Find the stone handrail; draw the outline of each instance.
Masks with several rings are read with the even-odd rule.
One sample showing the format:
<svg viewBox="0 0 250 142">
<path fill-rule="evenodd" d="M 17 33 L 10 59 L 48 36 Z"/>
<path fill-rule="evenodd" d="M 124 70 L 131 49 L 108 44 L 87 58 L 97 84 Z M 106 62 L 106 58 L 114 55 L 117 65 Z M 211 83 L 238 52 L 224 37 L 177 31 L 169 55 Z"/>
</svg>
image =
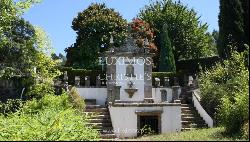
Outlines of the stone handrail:
<svg viewBox="0 0 250 142">
<path fill-rule="evenodd" d="M 209 128 L 210 126 L 210 128 L 213 127 L 213 122 L 214 124 L 213 120 L 203 108 L 200 103 L 200 98 L 197 93 L 197 90 L 193 90 L 195 91 L 192 91 L 192 99 L 194 106 L 200 115 L 205 121 Z"/>
</svg>

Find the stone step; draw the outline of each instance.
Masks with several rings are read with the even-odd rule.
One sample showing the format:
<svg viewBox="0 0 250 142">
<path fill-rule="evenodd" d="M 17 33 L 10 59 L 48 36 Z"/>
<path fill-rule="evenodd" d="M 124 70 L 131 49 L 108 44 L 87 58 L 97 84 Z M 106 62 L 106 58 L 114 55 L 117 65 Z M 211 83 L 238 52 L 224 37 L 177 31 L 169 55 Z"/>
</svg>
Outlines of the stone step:
<svg viewBox="0 0 250 142">
<path fill-rule="evenodd" d="M 182 125 L 195 124 L 205 124 L 205 121 L 203 120 L 196 120 L 194 121 L 181 121 Z"/>
<path fill-rule="evenodd" d="M 182 102 L 181 107 L 189 107 L 191 105 L 187 104 L 183 104 Z"/>
<path fill-rule="evenodd" d="M 113 139 L 101 139 L 98 141 L 117 141 L 119 140 Z"/>
<path fill-rule="evenodd" d="M 188 124 L 182 125 L 182 128 L 205 128 L 209 127 L 205 124 L 200 124 L 190 123 L 192 124 Z"/>
<path fill-rule="evenodd" d="M 86 105 L 85 109 L 86 108 L 87 109 L 91 109 L 102 108 L 106 108 L 106 106 L 100 105 Z"/>
<path fill-rule="evenodd" d="M 183 110 L 182 109 L 182 114 L 195 114 L 197 113 L 193 110 L 187 109 Z"/>
<path fill-rule="evenodd" d="M 101 139 L 115 139 L 116 138 L 115 134 L 101 134 L 100 138 L 101 136 Z"/>
<path fill-rule="evenodd" d="M 110 127 L 106 128 L 108 127 L 104 127 L 103 130 L 98 129 L 100 130 L 98 130 L 100 134 L 114 134 L 113 128 L 113 126 L 111 130 Z"/>
<path fill-rule="evenodd" d="M 101 141 L 104 140 L 109 140 L 109 141 L 115 138 L 115 136 L 113 132 L 113 129 L 111 120 L 108 108 L 102 105 L 87 105 L 85 111 L 85 113 L 89 116 L 91 116 L 88 119 L 89 124 L 88 122 L 87 126 L 92 126 L 92 128 L 96 129 L 101 135 Z"/>
<path fill-rule="evenodd" d="M 108 110 L 107 112 L 85 112 L 85 114 L 90 115 L 109 115 L 109 114 Z"/>
<path fill-rule="evenodd" d="M 108 109 L 106 108 L 87 108 L 86 107 L 85 112 L 108 112 Z"/>
<path fill-rule="evenodd" d="M 101 133 L 109 133 L 113 132 L 113 127 L 105 127 L 97 126 L 93 126 L 94 129 L 98 129 L 96 130 L 99 131 Z"/>
<path fill-rule="evenodd" d="M 108 127 L 112 127 L 112 123 L 88 123 L 85 125 L 90 126 L 97 126 Z"/>
<path fill-rule="evenodd" d="M 204 120 L 200 117 L 188 116 L 182 117 L 182 120 L 185 121 L 200 121 Z"/>
<path fill-rule="evenodd" d="M 181 106 L 181 110 L 196 110 L 194 107 L 188 106 Z"/>
<path fill-rule="evenodd" d="M 111 119 L 89 119 L 88 121 L 91 123 L 111 123 Z"/>
<path fill-rule="evenodd" d="M 186 131 L 195 130 L 197 128 L 182 128 L 181 131 Z"/>
<path fill-rule="evenodd" d="M 189 114 L 185 113 L 187 114 L 181 114 L 181 118 L 190 117 L 196 117 L 197 115 L 191 113 Z"/>
<path fill-rule="evenodd" d="M 98 131 L 103 130 L 105 129 L 103 128 L 112 129 L 112 127 L 106 127 L 98 125 L 92 125 L 93 130 L 94 129 L 97 129 Z"/>
<path fill-rule="evenodd" d="M 90 119 L 110 119 L 110 116 L 106 114 L 104 115 L 95 115 Z"/>
</svg>

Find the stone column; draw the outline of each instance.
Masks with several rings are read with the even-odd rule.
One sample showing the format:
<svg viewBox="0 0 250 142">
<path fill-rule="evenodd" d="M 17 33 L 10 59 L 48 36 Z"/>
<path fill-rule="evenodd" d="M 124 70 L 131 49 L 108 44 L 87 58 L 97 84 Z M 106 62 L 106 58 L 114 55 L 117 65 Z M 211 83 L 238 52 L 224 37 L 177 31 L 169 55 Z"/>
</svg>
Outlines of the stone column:
<svg viewBox="0 0 250 142">
<path fill-rule="evenodd" d="M 86 87 L 90 87 L 90 80 L 89 76 L 85 76 L 85 85 Z"/>
<path fill-rule="evenodd" d="M 196 87 L 198 87 L 198 76 L 195 74 L 193 82 L 193 86 Z"/>
<path fill-rule="evenodd" d="M 179 86 L 179 82 L 177 77 L 174 77 L 174 86 Z"/>
<path fill-rule="evenodd" d="M 181 86 L 172 86 L 172 102 L 175 102 L 173 101 L 179 99 L 178 91 L 180 87 Z"/>
<path fill-rule="evenodd" d="M 114 94 L 113 95 L 115 100 L 120 100 L 120 92 L 121 86 L 115 86 L 114 89 Z"/>
<path fill-rule="evenodd" d="M 108 89 L 108 95 L 109 93 L 107 100 L 109 105 L 110 101 L 113 105 L 115 101 L 115 98 L 113 94 L 114 90 L 113 92 L 113 89 L 109 88 L 111 89 Z"/>
<path fill-rule="evenodd" d="M 188 84 L 189 86 L 193 86 L 193 76 L 189 76 L 188 80 Z"/>
<path fill-rule="evenodd" d="M 170 81 L 169 77 L 164 77 L 164 87 L 170 87 Z"/>
<path fill-rule="evenodd" d="M 113 90 L 114 92 L 114 88 L 116 80 L 116 60 L 112 59 L 112 55 L 114 55 L 114 53 L 108 53 L 107 56 L 108 56 L 107 61 L 106 79 L 106 83 L 108 91 L 108 95 L 107 93 L 108 98 L 108 102 L 111 102 L 115 100 L 112 100 L 114 94 Z"/>
<path fill-rule="evenodd" d="M 161 101 L 163 102 L 167 101 L 167 91 L 165 89 L 161 89 L 163 90 L 160 90 L 161 94 Z"/>
<path fill-rule="evenodd" d="M 100 88 L 101 86 L 101 79 L 99 74 L 96 78 L 96 87 Z"/>
<path fill-rule="evenodd" d="M 63 87 L 66 92 L 69 92 L 69 86 L 67 80 L 65 83 L 64 81 Z"/>
<path fill-rule="evenodd" d="M 160 78 L 155 78 L 155 84 L 156 88 L 159 88 L 160 86 Z"/>
<path fill-rule="evenodd" d="M 179 99 L 179 96 L 178 91 L 180 88 L 179 84 L 178 79 L 177 77 L 174 77 L 174 86 L 172 86 L 172 102 L 175 102 L 173 101 Z"/>
<path fill-rule="evenodd" d="M 75 76 L 75 86 L 80 86 L 80 76 Z"/>
<path fill-rule="evenodd" d="M 146 60 L 146 61 L 144 65 L 144 98 L 147 98 L 145 99 L 150 98 L 151 100 L 152 96 L 152 65 L 153 61 L 151 55 L 146 55 L 148 56 L 144 56 L 144 58 L 148 58 L 149 59 L 150 57 L 150 60 Z"/>
</svg>

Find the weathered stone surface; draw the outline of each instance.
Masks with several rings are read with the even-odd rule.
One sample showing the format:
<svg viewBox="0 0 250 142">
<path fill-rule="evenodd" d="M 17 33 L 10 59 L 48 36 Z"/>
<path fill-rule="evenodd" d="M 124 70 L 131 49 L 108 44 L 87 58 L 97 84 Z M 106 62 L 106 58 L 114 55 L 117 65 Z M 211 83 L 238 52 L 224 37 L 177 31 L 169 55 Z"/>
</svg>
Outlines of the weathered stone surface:
<svg viewBox="0 0 250 142">
<path fill-rule="evenodd" d="M 174 86 L 179 86 L 179 82 L 177 77 L 174 77 Z"/>
<path fill-rule="evenodd" d="M 159 88 L 160 86 L 160 78 L 155 78 L 155 84 L 156 88 Z"/>
<path fill-rule="evenodd" d="M 85 86 L 88 87 L 90 86 L 90 80 L 89 76 L 85 76 Z"/>
<path fill-rule="evenodd" d="M 96 87 L 100 87 L 101 85 L 101 78 L 99 74 L 96 78 Z"/>
<path fill-rule="evenodd" d="M 75 76 L 75 86 L 80 86 L 80 76 Z"/>
<path fill-rule="evenodd" d="M 120 100 L 120 92 L 121 86 L 116 86 L 114 87 L 114 91 L 115 95 L 114 93 L 115 96 L 115 100 Z"/>
<path fill-rule="evenodd" d="M 181 106 L 181 103 L 137 103 L 139 102 L 132 103 L 128 102 L 130 103 L 109 103 L 109 105 L 111 105 L 113 107 L 150 107 L 157 106 L 161 107 L 166 106 Z"/>
<path fill-rule="evenodd" d="M 172 93 L 172 98 L 173 98 L 172 102 L 175 100 L 179 99 L 178 92 L 178 91 L 180 87 L 181 86 L 172 86 L 172 90 L 173 88 Z"/>
<path fill-rule="evenodd" d="M 163 102 L 167 101 L 167 91 L 164 89 L 160 90 L 161 92 L 161 101 Z"/>
<path fill-rule="evenodd" d="M 169 77 L 164 77 L 164 87 L 170 87 L 170 81 Z"/>
</svg>

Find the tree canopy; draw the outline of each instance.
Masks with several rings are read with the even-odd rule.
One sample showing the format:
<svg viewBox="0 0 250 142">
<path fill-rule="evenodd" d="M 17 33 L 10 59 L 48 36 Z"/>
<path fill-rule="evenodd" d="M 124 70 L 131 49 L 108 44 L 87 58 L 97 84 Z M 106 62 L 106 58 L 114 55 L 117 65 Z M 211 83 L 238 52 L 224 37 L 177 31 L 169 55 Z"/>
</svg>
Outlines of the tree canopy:
<svg viewBox="0 0 250 142">
<path fill-rule="evenodd" d="M 214 117 L 218 124 L 222 124 L 230 134 L 235 134 L 241 131 L 244 123 L 249 120 L 249 71 L 246 66 L 247 62 L 246 62 L 245 58 L 249 56 L 248 50 L 249 50 L 249 47 L 245 47 L 248 49 L 244 52 L 240 53 L 236 51 L 232 51 L 232 55 L 229 59 L 225 60 L 221 63 L 216 64 L 213 68 L 200 73 L 199 80 L 199 84 L 201 92 L 201 103 L 204 108 L 210 115 Z"/>
<path fill-rule="evenodd" d="M 29 0 L 17 2 L 13 2 L 13 0 L 3 0 L 0 5 L 1 15 L 1 29 L 0 33 L 1 37 L 0 46 L 0 55 L 1 53 L 0 62 L 1 63 L 0 70 L 0 78 L 7 79 L 12 79 L 13 77 L 22 78 L 22 87 L 25 87 L 29 95 L 40 96 L 52 91 L 53 80 L 59 73 L 56 67 L 58 61 L 53 61 L 50 56 L 52 52 L 51 42 L 43 29 L 38 27 L 35 27 L 28 22 L 21 18 L 22 14 L 35 3 L 39 0 Z"/>
<path fill-rule="evenodd" d="M 211 43 L 212 36 L 207 32 L 208 25 L 200 23 L 200 18 L 194 10 L 187 7 L 180 2 L 174 2 L 171 0 L 164 0 L 160 1 L 154 2 L 147 6 L 139 13 L 138 17 L 139 17 L 149 23 L 154 27 L 156 32 L 156 36 L 155 43 L 160 51 L 160 42 L 161 29 L 165 22 L 168 26 L 168 31 L 169 37 L 172 43 L 175 61 L 182 59 L 186 59 L 203 57 L 212 56 L 216 54 L 214 48 L 215 50 L 214 44 Z"/>
<path fill-rule="evenodd" d="M 249 20 L 248 21 L 249 15 L 249 8 L 247 5 L 248 2 L 244 0 L 229 0 L 231 1 L 225 0 L 220 0 L 220 4 L 219 25 L 219 36 L 218 49 L 220 56 L 221 57 L 225 59 L 230 57 L 232 51 L 235 50 L 242 52 L 246 49 L 244 45 L 245 44 L 249 44 L 248 34 Z M 235 49 L 230 49 L 230 47 L 238 47 Z M 234 46 L 229 46 L 232 45 Z"/>
<path fill-rule="evenodd" d="M 160 58 L 159 71 L 162 72 L 175 72 L 176 70 L 175 62 L 173 53 L 172 48 L 171 42 L 168 35 L 168 31 L 167 30 L 168 28 L 167 24 L 164 24 L 161 31 L 161 45 L 160 45 L 161 47 Z"/>
<path fill-rule="evenodd" d="M 72 26 L 73 30 L 77 31 L 77 36 L 76 43 L 71 46 L 65 50 L 67 53 L 67 61 L 66 66 L 72 66 L 77 68 L 81 68 L 90 69 L 95 68 L 98 64 L 98 52 L 100 53 L 106 50 L 109 46 L 110 39 L 112 35 L 114 40 L 114 44 L 117 46 L 121 45 L 126 36 L 127 28 L 127 23 L 125 19 L 123 19 L 121 15 L 113 9 L 107 8 L 105 4 L 95 4 L 93 3 L 86 9 L 79 13 L 77 17 L 73 19 Z"/>
</svg>

